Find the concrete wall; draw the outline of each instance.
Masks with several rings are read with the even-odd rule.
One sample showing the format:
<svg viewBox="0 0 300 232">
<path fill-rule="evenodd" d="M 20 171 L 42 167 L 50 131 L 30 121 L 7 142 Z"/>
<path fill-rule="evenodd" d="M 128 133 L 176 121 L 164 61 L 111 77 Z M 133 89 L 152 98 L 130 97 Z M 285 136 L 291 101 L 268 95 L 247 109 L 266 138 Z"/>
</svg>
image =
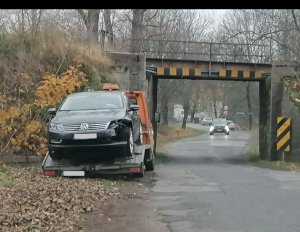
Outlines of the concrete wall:
<svg viewBox="0 0 300 232">
<path fill-rule="evenodd" d="M 285 160 L 290 161 L 300 162 L 300 115 L 299 108 L 295 106 L 294 101 L 293 103 L 289 97 L 289 94 L 287 90 L 287 89 L 285 89 L 282 101 L 282 115 L 285 117 L 291 117 L 292 119 L 292 149 L 290 154 L 286 154 L 285 156 Z"/>
<path fill-rule="evenodd" d="M 270 138 L 268 147 L 270 148 L 269 153 L 271 160 L 281 160 L 281 152 L 279 155 L 276 150 L 277 138 L 277 117 L 281 116 L 290 117 L 292 118 L 292 152 L 288 155 L 284 156 L 286 161 L 295 161 L 300 162 L 300 114 L 298 109 L 290 99 L 288 91 L 284 88 L 283 81 L 283 77 L 290 76 L 294 76 L 297 69 L 299 65 L 295 63 L 285 62 L 277 62 L 273 64 L 271 80 L 272 80 L 271 87 L 271 99 L 270 126 Z"/>
<path fill-rule="evenodd" d="M 146 78 L 146 72 L 145 74 L 146 66 L 146 60 L 144 55 L 138 55 L 129 53 L 109 52 L 108 51 L 107 55 L 112 61 L 112 69 L 117 73 L 120 87 L 121 90 L 140 90 L 148 92 L 148 82 Z"/>
</svg>

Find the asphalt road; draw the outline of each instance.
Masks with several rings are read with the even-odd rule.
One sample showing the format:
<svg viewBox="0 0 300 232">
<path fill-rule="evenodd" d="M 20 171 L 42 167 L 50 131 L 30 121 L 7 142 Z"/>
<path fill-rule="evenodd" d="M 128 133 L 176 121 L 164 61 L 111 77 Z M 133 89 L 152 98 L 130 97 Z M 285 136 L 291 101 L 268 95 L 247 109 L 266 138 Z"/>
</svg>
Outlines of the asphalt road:
<svg viewBox="0 0 300 232">
<path fill-rule="evenodd" d="M 200 231 L 211 232 L 216 231 L 221 232 L 256 231 L 269 232 L 300 231 L 300 174 L 291 172 L 257 168 L 248 163 L 241 154 L 249 138 L 247 133 L 239 131 L 231 132 L 229 136 L 221 134 L 210 135 L 206 126 L 207 133 L 194 138 L 188 138 L 166 146 L 166 152 L 170 158 L 169 162 L 158 167 L 155 172 L 157 181 L 153 188 L 149 199 L 153 208 L 158 214 L 161 222 L 166 224 L 170 231 L 179 232 L 189 232 Z M 197 127 L 200 125 L 191 125 Z"/>
</svg>

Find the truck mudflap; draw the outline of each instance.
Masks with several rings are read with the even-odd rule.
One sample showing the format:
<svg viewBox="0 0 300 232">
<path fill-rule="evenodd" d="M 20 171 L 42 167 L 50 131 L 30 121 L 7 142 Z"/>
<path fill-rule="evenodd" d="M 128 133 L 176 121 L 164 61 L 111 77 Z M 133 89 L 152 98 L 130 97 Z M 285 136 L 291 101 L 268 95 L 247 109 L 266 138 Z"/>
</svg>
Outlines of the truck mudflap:
<svg viewBox="0 0 300 232">
<path fill-rule="evenodd" d="M 145 145 L 136 145 L 135 149 L 135 153 L 132 157 L 122 158 L 116 158 L 111 161 L 101 162 L 77 163 L 69 159 L 53 160 L 47 152 L 42 164 L 43 174 L 46 176 L 74 176 L 78 177 L 83 176 L 89 176 L 97 174 L 129 174 L 134 173 L 143 175 L 145 167 L 144 163 L 145 149 Z"/>
</svg>

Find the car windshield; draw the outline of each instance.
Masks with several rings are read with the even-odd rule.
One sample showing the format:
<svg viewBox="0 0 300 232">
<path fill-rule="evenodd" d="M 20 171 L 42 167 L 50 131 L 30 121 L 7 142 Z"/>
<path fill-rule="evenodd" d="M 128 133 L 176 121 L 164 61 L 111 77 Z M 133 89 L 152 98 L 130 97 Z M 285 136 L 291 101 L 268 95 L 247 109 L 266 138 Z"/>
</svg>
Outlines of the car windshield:
<svg viewBox="0 0 300 232">
<path fill-rule="evenodd" d="M 60 109 L 60 111 L 66 111 L 85 110 L 89 110 L 110 109 L 119 109 L 123 108 L 123 104 L 122 100 L 121 95 L 116 93 L 106 92 L 101 93 L 97 92 L 98 93 L 90 93 L 84 94 L 72 95 L 67 98 L 63 104 Z"/>
<path fill-rule="evenodd" d="M 227 122 L 225 118 L 217 118 L 213 120 L 213 125 L 218 125 L 216 124 L 221 125 L 227 125 Z"/>
</svg>

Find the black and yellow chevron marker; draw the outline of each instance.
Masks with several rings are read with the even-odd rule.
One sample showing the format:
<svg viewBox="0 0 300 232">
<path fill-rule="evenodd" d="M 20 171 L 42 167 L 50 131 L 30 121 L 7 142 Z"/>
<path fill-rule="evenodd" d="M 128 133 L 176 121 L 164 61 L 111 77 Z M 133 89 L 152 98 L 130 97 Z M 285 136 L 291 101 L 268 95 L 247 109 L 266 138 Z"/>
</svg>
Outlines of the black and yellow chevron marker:
<svg viewBox="0 0 300 232">
<path fill-rule="evenodd" d="M 291 149 L 291 118 L 277 117 L 277 151 L 285 151 L 289 152 Z"/>
<path fill-rule="evenodd" d="M 247 70 L 227 69 L 220 69 L 219 72 L 219 77 L 224 78 L 241 79 L 261 79 L 262 77 L 262 72 L 260 71 L 251 71 Z"/>
</svg>

